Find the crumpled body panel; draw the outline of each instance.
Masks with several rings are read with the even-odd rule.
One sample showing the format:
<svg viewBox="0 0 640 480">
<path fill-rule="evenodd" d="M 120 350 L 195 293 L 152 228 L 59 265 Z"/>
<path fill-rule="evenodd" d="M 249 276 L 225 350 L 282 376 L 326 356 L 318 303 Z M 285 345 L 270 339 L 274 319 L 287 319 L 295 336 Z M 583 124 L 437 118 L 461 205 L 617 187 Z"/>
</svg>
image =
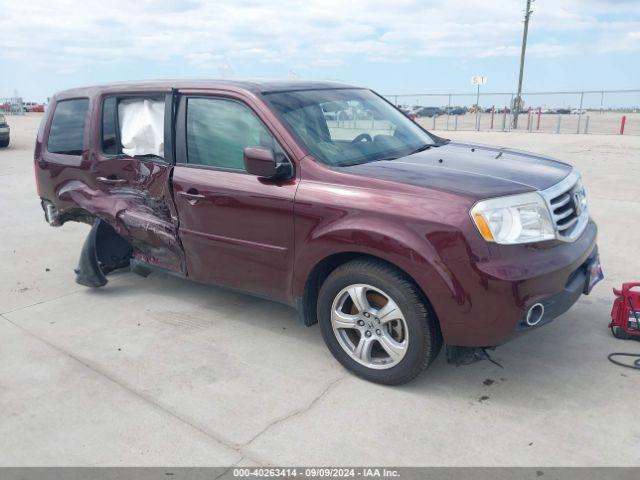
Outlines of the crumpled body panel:
<svg viewBox="0 0 640 480">
<path fill-rule="evenodd" d="M 176 226 L 171 218 L 168 207 L 164 202 L 155 200 L 138 189 L 126 187 L 114 187 L 108 192 L 93 189 L 84 183 L 76 180 L 72 180 L 65 183 L 58 192 L 59 198 L 72 203 L 110 224 L 117 233 L 131 244 L 133 251 L 132 258 L 163 268 L 181 273 L 185 273 L 185 261 Z"/>
</svg>

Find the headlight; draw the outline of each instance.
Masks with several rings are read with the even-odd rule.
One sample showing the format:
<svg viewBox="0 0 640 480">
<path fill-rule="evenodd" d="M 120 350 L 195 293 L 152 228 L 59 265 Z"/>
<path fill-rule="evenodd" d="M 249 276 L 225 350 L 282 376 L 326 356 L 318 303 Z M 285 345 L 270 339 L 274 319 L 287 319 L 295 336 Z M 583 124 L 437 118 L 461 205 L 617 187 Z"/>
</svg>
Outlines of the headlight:
<svg viewBox="0 0 640 480">
<path fill-rule="evenodd" d="M 518 244 L 542 241 L 555 238 L 555 232 L 548 207 L 542 197 L 537 193 L 533 192 L 525 194 L 502 197 L 480 201 L 472 208 L 470 213 L 473 220 L 480 233 L 486 241 L 502 244 Z"/>
</svg>

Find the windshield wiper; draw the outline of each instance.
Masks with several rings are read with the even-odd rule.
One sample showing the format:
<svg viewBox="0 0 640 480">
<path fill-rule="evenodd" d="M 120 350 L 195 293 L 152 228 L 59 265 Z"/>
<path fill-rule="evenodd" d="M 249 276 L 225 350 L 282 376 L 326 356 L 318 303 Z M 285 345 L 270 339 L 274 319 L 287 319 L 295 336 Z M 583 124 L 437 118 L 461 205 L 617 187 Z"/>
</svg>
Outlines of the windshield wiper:
<svg viewBox="0 0 640 480">
<path fill-rule="evenodd" d="M 405 155 L 397 156 L 386 157 L 371 159 L 364 159 L 350 163 L 346 163 L 339 165 L 345 167 L 364 164 L 369 163 L 385 161 L 392 161 L 404 156 Z M 437 144 L 425 144 L 420 147 L 406 155 L 409 156 L 419 152 L 424 151 L 432 147 L 437 147 L 441 145 Z"/>
<path fill-rule="evenodd" d="M 348 163 L 344 163 L 339 165 L 339 166 L 344 167 L 366 164 L 371 163 L 385 161 L 390 161 L 395 160 L 400 157 L 384 157 L 386 158 L 372 159 L 364 159 L 359 161 Z"/>
<path fill-rule="evenodd" d="M 437 145 L 431 144 L 426 144 L 424 145 L 423 145 L 417 149 L 411 152 L 409 155 L 412 155 L 426 150 Z"/>
</svg>

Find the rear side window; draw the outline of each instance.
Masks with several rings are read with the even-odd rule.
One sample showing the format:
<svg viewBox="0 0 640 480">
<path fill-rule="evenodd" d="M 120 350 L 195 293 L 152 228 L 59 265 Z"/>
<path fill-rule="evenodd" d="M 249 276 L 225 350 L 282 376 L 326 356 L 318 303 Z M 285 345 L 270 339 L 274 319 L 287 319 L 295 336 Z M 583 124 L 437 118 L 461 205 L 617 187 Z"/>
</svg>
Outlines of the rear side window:
<svg viewBox="0 0 640 480">
<path fill-rule="evenodd" d="M 89 100 L 85 98 L 58 102 L 56 106 L 50 130 L 47 149 L 51 153 L 71 155 L 82 155 L 85 122 L 88 110 Z"/>
<path fill-rule="evenodd" d="M 258 118 L 246 107 L 236 101 L 207 98 L 189 98 L 187 105 L 186 134 L 188 163 L 237 170 L 244 170 L 244 148 L 250 146 L 262 146 L 274 149 L 276 154 L 282 151 Z"/>
<path fill-rule="evenodd" d="M 127 95 L 122 97 L 114 96 L 106 97 L 103 102 L 102 115 L 102 150 L 104 154 L 113 156 L 118 155 L 124 155 L 132 157 L 146 157 L 164 160 L 164 125 L 165 103 L 163 96 L 137 96 Z"/>
</svg>

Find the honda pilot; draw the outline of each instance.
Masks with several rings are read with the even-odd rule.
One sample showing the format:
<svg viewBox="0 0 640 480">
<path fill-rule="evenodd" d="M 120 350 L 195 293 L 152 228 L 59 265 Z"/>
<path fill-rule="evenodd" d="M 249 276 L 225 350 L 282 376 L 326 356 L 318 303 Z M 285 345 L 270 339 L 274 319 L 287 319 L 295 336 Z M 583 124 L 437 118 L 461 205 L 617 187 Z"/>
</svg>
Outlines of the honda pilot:
<svg viewBox="0 0 640 480">
<path fill-rule="evenodd" d="M 90 287 L 103 287 L 111 271 L 124 268 L 145 276 L 156 270 L 261 296 L 293 306 L 304 325 L 317 324 L 330 351 L 343 366 L 368 380 L 386 384 L 407 383 L 432 363 L 444 343 L 449 361 L 465 363 L 484 357 L 486 350 L 548 323 L 566 311 L 602 277 L 596 242 L 597 227 L 590 218 L 581 175 L 570 165 L 545 156 L 504 148 L 446 140 L 425 130 L 381 96 L 368 89 L 327 82 L 160 81 L 77 88 L 53 96 L 36 137 L 35 167 L 38 192 L 47 222 L 56 227 L 72 220 L 92 225 L 80 256 L 76 281 Z"/>
</svg>

